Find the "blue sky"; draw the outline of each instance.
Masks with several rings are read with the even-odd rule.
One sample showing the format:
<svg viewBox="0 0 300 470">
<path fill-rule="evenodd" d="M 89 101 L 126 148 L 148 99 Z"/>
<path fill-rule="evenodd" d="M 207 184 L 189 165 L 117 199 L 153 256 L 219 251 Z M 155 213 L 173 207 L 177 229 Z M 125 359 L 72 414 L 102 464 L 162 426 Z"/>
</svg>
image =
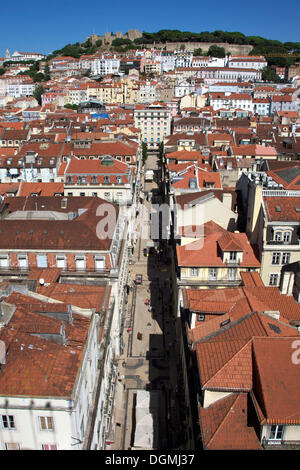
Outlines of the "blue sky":
<svg viewBox="0 0 300 470">
<path fill-rule="evenodd" d="M 68 43 L 73 43 L 85 40 L 92 33 L 103 34 L 107 31 L 113 32 L 120 31 L 124 33 L 130 29 L 138 29 L 142 31 L 154 32 L 163 29 L 176 29 L 195 32 L 220 30 L 229 31 L 239 31 L 247 35 L 255 35 L 282 41 L 300 42 L 300 0 L 291 0 L 286 4 L 279 0 L 222 0 L 191 0 L 187 1 L 153 0 L 144 2 L 140 0 L 126 1 L 115 0 L 111 1 L 99 0 L 90 0 L 86 2 L 82 0 L 54 0 L 47 2 L 42 2 L 35 0 L 24 1 L 16 0 L 11 6 L 7 1 L 1 6 L 0 39 L 0 57 L 5 55 L 5 49 L 9 49 L 11 53 L 15 50 L 48 53 L 61 48 Z"/>
</svg>

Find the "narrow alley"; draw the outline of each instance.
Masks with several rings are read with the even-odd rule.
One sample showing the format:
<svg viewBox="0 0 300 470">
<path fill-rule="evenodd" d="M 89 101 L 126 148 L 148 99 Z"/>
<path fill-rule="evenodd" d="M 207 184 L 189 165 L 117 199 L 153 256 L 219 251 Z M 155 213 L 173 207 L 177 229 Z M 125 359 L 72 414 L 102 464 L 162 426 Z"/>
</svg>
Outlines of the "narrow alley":
<svg viewBox="0 0 300 470">
<path fill-rule="evenodd" d="M 142 390 L 150 392 L 150 405 L 153 421 L 152 445 L 146 445 L 145 449 L 177 449 L 184 448 L 181 431 L 178 396 L 178 372 L 180 368 L 179 358 L 177 354 L 176 331 L 176 314 L 172 294 L 172 254 L 167 242 L 151 241 L 149 231 L 149 240 L 145 235 L 146 231 L 142 214 L 139 210 L 137 225 L 139 233 L 132 258 L 129 267 L 129 280 L 130 288 L 127 306 L 127 312 L 123 335 L 125 347 L 122 355 L 119 359 L 119 370 L 118 385 L 116 390 L 113 426 L 107 450 L 124 450 L 133 448 L 140 448 L 135 441 L 136 422 L 135 409 L 138 391 Z M 144 197 L 142 204 L 150 213 L 154 203 L 161 203 L 161 197 L 158 183 L 160 176 L 160 172 L 157 155 L 149 154 L 144 170 L 153 169 L 155 176 L 153 182 L 145 182 L 142 193 Z M 141 284 L 135 281 L 137 275 L 142 279 Z"/>
</svg>

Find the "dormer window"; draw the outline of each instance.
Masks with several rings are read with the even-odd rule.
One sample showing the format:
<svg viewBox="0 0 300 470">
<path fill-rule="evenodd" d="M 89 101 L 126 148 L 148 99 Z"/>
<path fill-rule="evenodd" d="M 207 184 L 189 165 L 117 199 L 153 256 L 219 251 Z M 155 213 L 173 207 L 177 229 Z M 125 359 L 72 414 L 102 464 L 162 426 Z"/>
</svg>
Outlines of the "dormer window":
<svg viewBox="0 0 300 470">
<path fill-rule="evenodd" d="M 291 240 L 291 233 L 290 231 L 286 231 L 285 233 L 284 231 L 283 238 L 283 242 L 285 243 L 289 243 Z"/>
<path fill-rule="evenodd" d="M 274 235 L 274 241 L 281 241 L 282 239 L 282 233 L 280 232 L 275 232 Z"/>
</svg>

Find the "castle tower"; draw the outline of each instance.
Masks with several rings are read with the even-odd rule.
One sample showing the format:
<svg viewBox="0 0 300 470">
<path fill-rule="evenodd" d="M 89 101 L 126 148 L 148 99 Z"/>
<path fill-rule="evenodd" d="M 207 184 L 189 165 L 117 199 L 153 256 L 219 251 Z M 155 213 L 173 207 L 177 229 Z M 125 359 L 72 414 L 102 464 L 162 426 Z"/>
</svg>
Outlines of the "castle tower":
<svg viewBox="0 0 300 470">
<path fill-rule="evenodd" d="M 10 54 L 8 49 L 6 49 L 6 59 L 9 59 L 10 58 Z"/>
</svg>

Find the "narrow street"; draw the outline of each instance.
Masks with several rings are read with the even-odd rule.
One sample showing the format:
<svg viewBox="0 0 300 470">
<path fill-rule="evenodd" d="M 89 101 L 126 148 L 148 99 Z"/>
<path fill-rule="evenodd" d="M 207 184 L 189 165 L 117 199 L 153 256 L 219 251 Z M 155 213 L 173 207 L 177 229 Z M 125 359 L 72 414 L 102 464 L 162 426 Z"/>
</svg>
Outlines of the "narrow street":
<svg viewBox="0 0 300 470">
<path fill-rule="evenodd" d="M 179 361 L 176 349 L 175 319 L 171 284 L 172 272 L 171 253 L 166 243 L 160 251 L 157 243 L 156 249 L 147 256 L 144 251 L 151 236 L 149 231 L 149 239 L 145 236 L 146 230 L 141 210 L 137 219 L 138 236 L 133 255 L 129 267 L 129 278 L 130 290 L 128 298 L 126 319 L 123 337 L 125 346 L 123 354 L 119 359 L 119 371 L 118 384 L 115 397 L 114 420 L 114 425 L 111 436 L 111 444 L 107 446 L 107 450 L 124 450 L 129 449 L 134 445 L 135 417 L 134 405 L 137 390 L 155 391 L 154 395 L 159 398 L 155 402 L 157 421 L 154 428 L 153 443 L 153 449 L 174 449 L 183 448 L 177 392 Z M 156 155 L 149 155 L 144 169 L 155 169 L 154 182 L 144 183 L 143 192 L 144 196 L 143 205 L 150 213 L 152 202 L 160 203 L 159 188 L 157 182 L 159 175 L 158 159 Z M 142 275 L 142 285 L 134 282 L 137 274 Z M 148 196 L 151 192 L 152 198 Z"/>
</svg>

